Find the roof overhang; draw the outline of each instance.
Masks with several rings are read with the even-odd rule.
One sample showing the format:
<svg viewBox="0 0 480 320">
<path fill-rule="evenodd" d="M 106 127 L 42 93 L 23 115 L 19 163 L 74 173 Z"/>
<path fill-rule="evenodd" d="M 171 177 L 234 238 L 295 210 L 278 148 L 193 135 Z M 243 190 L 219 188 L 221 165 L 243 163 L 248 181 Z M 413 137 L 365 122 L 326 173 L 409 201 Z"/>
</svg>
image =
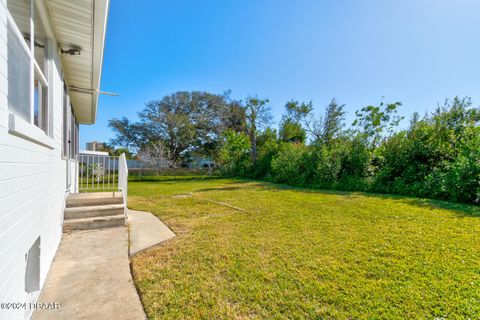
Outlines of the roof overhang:
<svg viewBox="0 0 480 320">
<path fill-rule="evenodd" d="M 85 124 L 95 124 L 96 118 L 104 49 L 109 4 L 109 0 L 48 0 L 48 6 L 58 45 L 62 50 L 75 49 L 81 50 L 79 55 L 62 54 L 63 68 L 68 85 L 70 98 L 78 123 Z"/>
</svg>

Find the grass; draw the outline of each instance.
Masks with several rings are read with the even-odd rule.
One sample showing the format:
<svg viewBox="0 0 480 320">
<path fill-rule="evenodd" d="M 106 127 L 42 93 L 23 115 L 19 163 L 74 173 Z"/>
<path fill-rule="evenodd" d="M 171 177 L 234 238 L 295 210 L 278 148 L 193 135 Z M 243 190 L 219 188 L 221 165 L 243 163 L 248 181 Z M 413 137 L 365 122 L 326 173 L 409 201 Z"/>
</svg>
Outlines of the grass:
<svg viewBox="0 0 480 320">
<path fill-rule="evenodd" d="M 179 178 L 163 177 L 140 182 L 130 182 L 129 206 L 136 209 L 152 211 L 178 235 L 175 239 L 135 256 L 132 262 L 134 278 L 149 319 L 389 319 L 480 318 L 480 208 L 411 198 L 355 193 L 319 191 L 253 181 L 184 176 Z"/>
</svg>

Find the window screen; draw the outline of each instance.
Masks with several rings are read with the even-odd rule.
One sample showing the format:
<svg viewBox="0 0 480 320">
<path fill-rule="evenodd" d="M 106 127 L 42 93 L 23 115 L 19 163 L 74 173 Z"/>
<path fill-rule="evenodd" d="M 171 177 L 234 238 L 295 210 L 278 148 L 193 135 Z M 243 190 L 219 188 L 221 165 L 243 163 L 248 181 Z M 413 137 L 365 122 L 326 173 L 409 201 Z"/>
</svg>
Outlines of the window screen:
<svg viewBox="0 0 480 320">
<path fill-rule="evenodd" d="M 10 110 L 26 120 L 30 122 L 31 120 L 31 113 L 30 108 L 31 104 L 30 97 L 30 87 L 31 83 L 30 70 L 30 58 L 22 39 L 18 37 L 14 25 L 8 20 L 7 29 L 7 39 L 8 71 L 8 105 Z"/>
<path fill-rule="evenodd" d="M 69 149 L 68 146 L 69 133 L 68 132 L 68 123 L 69 104 L 67 91 L 65 83 L 64 82 L 63 99 L 63 134 L 62 138 L 63 142 L 62 147 L 62 154 L 64 158 L 67 158 Z"/>
<path fill-rule="evenodd" d="M 49 128 L 48 71 L 47 47 L 48 43 L 44 26 L 41 20 L 36 1 L 32 0 L 8 0 L 7 31 L 8 97 L 8 104 L 9 110 L 15 113 L 27 121 L 35 125 L 48 134 Z M 33 21 L 33 34 L 31 29 Z"/>
<path fill-rule="evenodd" d="M 70 143 L 70 157 L 71 159 L 75 159 L 76 153 L 76 133 L 77 133 L 76 129 L 77 129 L 74 112 L 73 113 L 73 108 L 70 113 L 71 117 L 70 118 L 70 139 L 69 137 Z"/>
</svg>

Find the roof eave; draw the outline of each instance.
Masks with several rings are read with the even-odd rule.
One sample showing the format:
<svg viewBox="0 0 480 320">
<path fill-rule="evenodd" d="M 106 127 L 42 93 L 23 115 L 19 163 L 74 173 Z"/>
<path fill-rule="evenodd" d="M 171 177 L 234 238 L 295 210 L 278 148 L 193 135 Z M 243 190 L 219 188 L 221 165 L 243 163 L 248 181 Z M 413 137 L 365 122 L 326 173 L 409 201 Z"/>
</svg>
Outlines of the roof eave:
<svg viewBox="0 0 480 320">
<path fill-rule="evenodd" d="M 98 108 L 98 100 L 102 70 L 105 41 L 109 7 L 109 0 L 94 0 L 94 23 L 93 42 L 92 73 L 92 103 L 91 124 L 95 124 Z"/>
</svg>

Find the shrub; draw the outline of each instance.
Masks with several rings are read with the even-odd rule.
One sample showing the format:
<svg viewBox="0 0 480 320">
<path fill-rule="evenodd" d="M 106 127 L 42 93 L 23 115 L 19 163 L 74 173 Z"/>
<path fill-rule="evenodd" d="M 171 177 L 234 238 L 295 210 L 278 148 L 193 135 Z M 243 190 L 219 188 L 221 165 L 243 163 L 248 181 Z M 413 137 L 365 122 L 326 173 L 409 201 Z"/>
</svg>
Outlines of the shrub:
<svg viewBox="0 0 480 320">
<path fill-rule="evenodd" d="M 302 160 L 306 148 L 303 144 L 283 143 L 280 146 L 279 151 L 276 155 L 272 160 L 271 164 L 272 178 L 273 181 L 281 183 L 299 184 L 301 181 L 302 171 Z"/>
<path fill-rule="evenodd" d="M 287 184 L 344 190 L 371 191 L 432 198 L 469 203 L 480 203 L 480 109 L 471 107 L 471 100 L 455 98 L 421 119 L 415 114 L 409 128 L 399 132 L 386 134 L 378 128 L 392 128 L 391 122 L 395 123 L 400 119 L 393 114 L 398 104 L 386 105 L 387 111 L 375 108 L 362 109 L 360 125 L 369 130 L 345 131 L 326 142 L 318 138 L 311 146 L 300 143 L 283 142 L 277 138 L 274 130 L 269 129 L 259 135 L 258 160 L 252 165 L 247 155 L 248 141 L 244 135 L 229 133 L 222 151 L 231 171 L 237 174 Z M 385 122 L 378 125 L 376 118 Z"/>
<path fill-rule="evenodd" d="M 248 154 L 250 149 L 250 145 L 248 137 L 243 133 L 238 133 L 232 130 L 229 130 L 224 133 L 222 146 L 220 150 L 220 159 L 223 165 L 223 174 L 228 175 L 244 175 L 248 170 L 249 165 Z"/>
</svg>

